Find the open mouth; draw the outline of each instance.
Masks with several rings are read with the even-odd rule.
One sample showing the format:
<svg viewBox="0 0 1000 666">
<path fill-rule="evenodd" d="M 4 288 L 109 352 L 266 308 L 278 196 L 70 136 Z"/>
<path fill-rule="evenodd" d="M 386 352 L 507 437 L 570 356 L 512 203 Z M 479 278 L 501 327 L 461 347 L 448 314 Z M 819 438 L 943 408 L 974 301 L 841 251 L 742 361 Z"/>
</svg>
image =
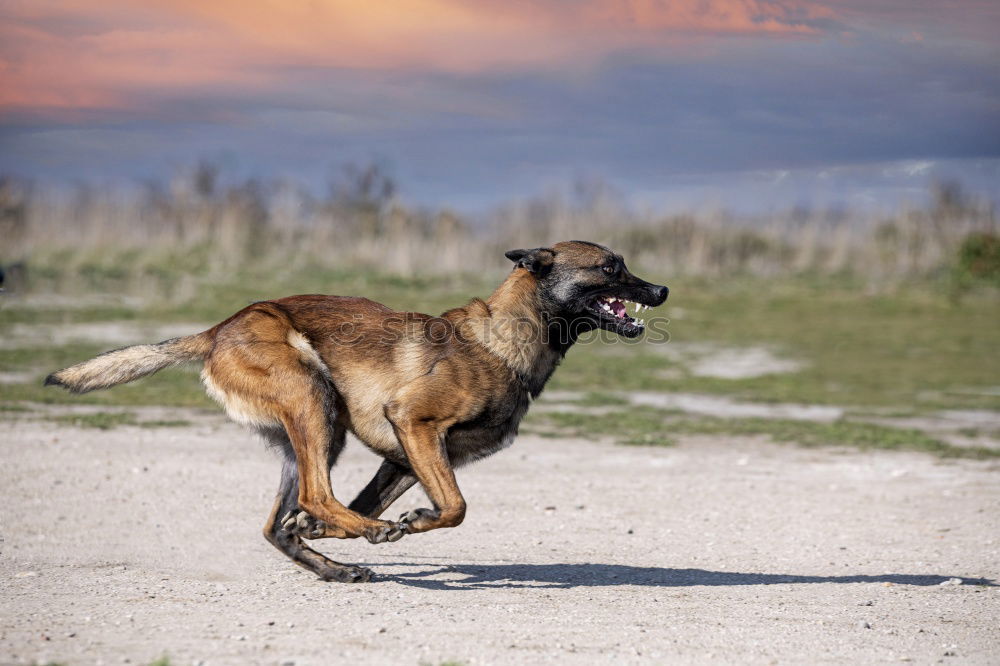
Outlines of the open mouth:
<svg viewBox="0 0 1000 666">
<path fill-rule="evenodd" d="M 644 330 L 645 321 L 628 315 L 628 308 L 632 307 L 636 315 L 650 306 L 607 295 L 597 297 L 587 304 L 588 309 L 597 314 L 599 319 L 617 325 L 627 332 L 637 334 Z"/>
</svg>

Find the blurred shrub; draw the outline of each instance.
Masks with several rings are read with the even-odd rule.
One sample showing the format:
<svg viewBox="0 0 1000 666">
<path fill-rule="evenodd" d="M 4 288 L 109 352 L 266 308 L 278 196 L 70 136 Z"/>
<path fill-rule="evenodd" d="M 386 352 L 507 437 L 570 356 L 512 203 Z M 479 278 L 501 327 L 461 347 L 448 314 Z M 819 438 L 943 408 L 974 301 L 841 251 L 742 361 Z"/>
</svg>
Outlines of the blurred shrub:
<svg viewBox="0 0 1000 666">
<path fill-rule="evenodd" d="M 963 278 L 969 280 L 980 280 L 1000 286 L 1000 238 L 997 234 L 986 232 L 969 233 L 964 239 L 958 249 L 957 269 Z"/>
</svg>

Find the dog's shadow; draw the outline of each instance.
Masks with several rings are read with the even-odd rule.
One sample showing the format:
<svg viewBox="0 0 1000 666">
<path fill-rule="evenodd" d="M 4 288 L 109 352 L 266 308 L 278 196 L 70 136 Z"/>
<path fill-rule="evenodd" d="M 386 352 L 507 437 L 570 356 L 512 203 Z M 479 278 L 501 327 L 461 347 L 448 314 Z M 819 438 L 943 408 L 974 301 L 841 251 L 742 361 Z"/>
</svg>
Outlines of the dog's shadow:
<svg viewBox="0 0 1000 666">
<path fill-rule="evenodd" d="M 372 565 L 380 572 L 379 579 L 409 586 L 434 590 L 451 590 L 497 588 L 558 588 L 624 586 L 630 585 L 653 587 L 725 586 L 832 583 L 888 583 L 897 585 L 934 586 L 951 581 L 958 576 L 913 574 L 818 576 L 764 573 L 748 573 L 591 563 L 527 564 L 462 564 L 424 568 L 423 564 L 398 562 Z M 996 583 L 988 578 L 961 578 L 961 584 L 997 587 Z M 420 571 L 394 573 L 385 569 L 394 567 L 421 568 Z"/>
</svg>

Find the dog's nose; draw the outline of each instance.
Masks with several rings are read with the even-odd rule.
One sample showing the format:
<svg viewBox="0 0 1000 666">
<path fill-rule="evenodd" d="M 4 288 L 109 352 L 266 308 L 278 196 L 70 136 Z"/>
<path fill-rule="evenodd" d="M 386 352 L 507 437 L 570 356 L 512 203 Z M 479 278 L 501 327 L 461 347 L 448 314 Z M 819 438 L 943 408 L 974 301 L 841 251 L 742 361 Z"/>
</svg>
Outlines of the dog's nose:
<svg viewBox="0 0 1000 666">
<path fill-rule="evenodd" d="M 668 286 L 660 286 L 655 288 L 654 288 L 653 292 L 658 302 L 657 304 L 661 304 L 667 299 L 669 292 Z"/>
</svg>

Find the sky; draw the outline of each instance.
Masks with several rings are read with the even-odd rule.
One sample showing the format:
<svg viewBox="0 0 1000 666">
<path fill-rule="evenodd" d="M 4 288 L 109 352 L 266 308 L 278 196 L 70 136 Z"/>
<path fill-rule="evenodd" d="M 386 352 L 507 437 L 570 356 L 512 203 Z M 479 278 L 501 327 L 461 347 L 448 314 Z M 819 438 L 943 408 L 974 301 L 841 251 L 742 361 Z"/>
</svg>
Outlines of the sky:
<svg viewBox="0 0 1000 666">
<path fill-rule="evenodd" d="M 285 178 L 323 189 L 346 164 L 378 163 L 394 177 L 404 200 L 470 209 L 562 188 L 580 180 L 605 182 L 638 204 L 671 208 L 712 206 L 765 210 L 793 205 L 886 207 L 922 200 L 933 181 L 959 179 L 971 191 L 1000 201 L 1000 3 L 996 0 L 504 0 L 282 1 L 186 0 L 0 0 L 0 173 L 47 183 L 127 184 L 168 177 L 207 159 L 232 177 Z"/>
</svg>

